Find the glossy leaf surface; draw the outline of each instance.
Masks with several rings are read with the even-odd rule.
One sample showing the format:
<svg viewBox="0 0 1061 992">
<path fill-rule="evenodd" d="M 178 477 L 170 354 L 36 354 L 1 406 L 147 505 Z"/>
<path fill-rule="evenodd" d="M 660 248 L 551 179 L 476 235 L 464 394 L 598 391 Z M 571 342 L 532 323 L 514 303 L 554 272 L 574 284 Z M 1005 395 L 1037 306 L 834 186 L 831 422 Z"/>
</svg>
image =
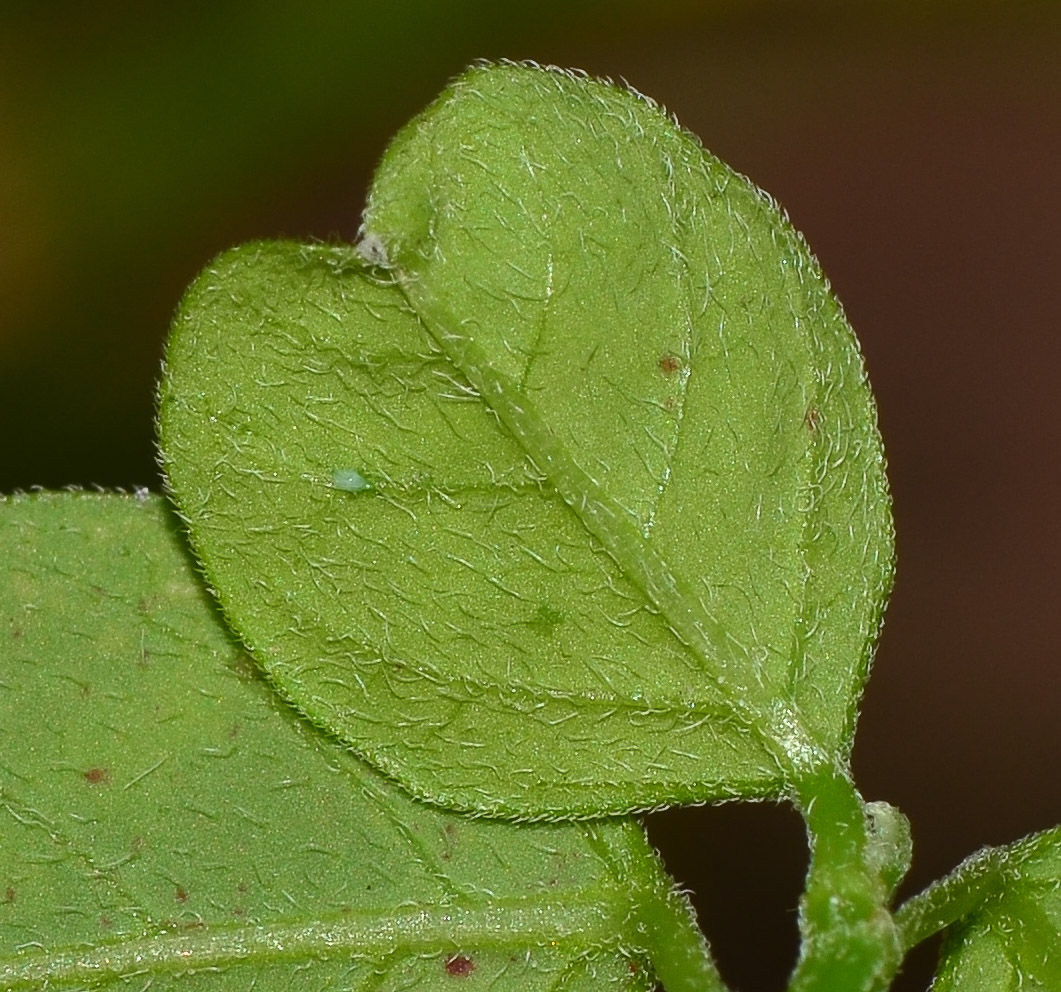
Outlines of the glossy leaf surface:
<svg viewBox="0 0 1061 992">
<path fill-rule="evenodd" d="M 854 338 L 807 249 L 766 197 L 715 159 L 646 100 L 604 84 L 522 66 L 473 70 L 395 139 L 373 184 L 361 254 L 391 267 L 403 291 L 367 280 L 341 249 L 260 246 L 225 257 L 191 288 L 173 332 L 162 399 L 163 446 L 170 482 L 227 615 L 278 684 L 304 710 L 419 793 L 455 807 L 522 816 L 589 815 L 683 801 L 779 794 L 799 775 L 845 757 L 892 569 L 890 513 L 874 411 Z"/>
<path fill-rule="evenodd" d="M 940 967 L 931 992 L 1053 992 L 1061 987 L 1061 826 L 990 853 L 997 879 L 992 896 L 949 931 L 941 953 Z M 960 882 L 962 871 L 956 873 Z M 971 859 L 974 871 L 976 859 Z"/>
<path fill-rule="evenodd" d="M 6 573 L 0 588 L 0 989 L 140 988 L 186 990 L 455 989 L 555 989 L 642 988 L 650 984 L 645 967 L 616 949 L 645 946 L 632 931 L 633 908 L 661 872 L 635 822 L 516 826 L 462 818 L 416 803 L 282 703 L 220 624 L 181 546 L 171 515 L 161 499 L 55 493 L 0 501 L 0 549 Z"/>
</svg>

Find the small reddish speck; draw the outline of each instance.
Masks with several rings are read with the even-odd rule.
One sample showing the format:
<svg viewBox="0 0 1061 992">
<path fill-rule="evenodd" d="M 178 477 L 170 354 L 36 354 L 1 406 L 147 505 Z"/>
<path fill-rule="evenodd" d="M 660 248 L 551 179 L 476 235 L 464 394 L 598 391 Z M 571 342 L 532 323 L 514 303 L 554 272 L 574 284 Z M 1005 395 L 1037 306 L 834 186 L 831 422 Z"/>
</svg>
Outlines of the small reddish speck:
<svg viewBox="0 0 1061 992">
<path fill-rule="evenodd" d="M 16 894 L 14 889 L 10 887 L 5 889 L 3 903 L 10 904 L 15 902 Z"/>
<path fill-rule="evenodd" d="M 446 959 L 444 966 L 447 974 L 453 977 L 465 977 L 471 974 L 475 967 L 474 962 L 469 958 L 463 955 L 454 955 Z"/>
<path fill-rule="evenodd" d="M 804 421 L 806 426 L 812 433 L 817 430 L 819 419 L 819 411 L 815 408 L 809 408 L 805 416 Z"/>
<path fill-rule="evenodd" d="M 181 903 L 187 902 L 188 898 L 188 894 L 182 885 L 177 885 L 175 892 L 175 900 Z"/>
<path fill-rule="evenodd" d="M 98 785 L 107 784 L 109 777 L 107 770 L 99 767 L 93 767 L 83 773 L 83 777 L 89 784 Z"/>
<path fill-rule="evenodd" d="M 666 375 L 673 375 L 680 369 L 681 365 L 680 359 L 676 356 L 671 354 L 665 354 L 659 358 L 657 364 L 660 371 Z"/>
</svg>

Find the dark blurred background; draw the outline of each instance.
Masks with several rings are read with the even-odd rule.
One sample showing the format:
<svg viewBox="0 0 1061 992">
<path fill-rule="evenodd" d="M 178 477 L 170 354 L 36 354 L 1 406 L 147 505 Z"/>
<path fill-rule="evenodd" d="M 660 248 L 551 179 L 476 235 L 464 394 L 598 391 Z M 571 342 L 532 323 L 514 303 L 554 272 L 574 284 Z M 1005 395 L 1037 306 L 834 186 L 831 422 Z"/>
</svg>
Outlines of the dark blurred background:
<svg viewBox="0 0 1061 992">
<path fill-rule="evenodd" d="M 9 3 L 0 21 L 0 491 L 39 485 L 158 486 L 152 446 L 153 385 L 169 318 L 186 283 L 219 250 L 255 237 L 355 238 L 366 182 L 387 138 L 474 57 L 530 58 L 623 78 L 665 104 L 717 154 L 779 198 L 817 252 L 862 340 L 889 451 L 901 559 L 897 586 L 861 722 L 853 763 L 864 795 L 897 803 L 914 821 L 915 865 L 903 893 L 913 893 L 973 850 L 1061 822 L 1061 686 L 1055 645 L 1061 544 L 1060 401 L 1056 388 L 1061 350 L 1061 3 L 961 3 L 627 2 L 396 0 L 374 3 L 287 0 L 144 5 L 127 1 Z M 679 880 L 690 888 L 729 982 L 746 992 L 781 990 L 796 950 L 796 901 L 806 857 L 799 818 L 784 808 L 760 804 L 674 811 L 651 817 L 650 831 Z M 925 989 L 935 950 L 929 947 L 910 960 L 901 989 Z"/>
</svg>

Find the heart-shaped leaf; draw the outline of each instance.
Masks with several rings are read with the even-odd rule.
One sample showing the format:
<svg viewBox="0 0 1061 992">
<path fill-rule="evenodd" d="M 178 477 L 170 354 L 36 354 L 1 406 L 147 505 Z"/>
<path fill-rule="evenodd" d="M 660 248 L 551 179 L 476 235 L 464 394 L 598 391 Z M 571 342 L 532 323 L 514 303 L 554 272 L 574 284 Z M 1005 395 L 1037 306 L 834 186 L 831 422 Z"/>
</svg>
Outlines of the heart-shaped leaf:
<svg viewBox="0 0 1061 992">
<path fill-rule="evenodd" d="M 992 895 L 949 930 L 941 954 L 940 968 L 932 987 L 933 992 L 1055 992 L 1061 987 L 1061 826 L 1027 838 L 1009 847 L 989 852 L 993 875 L 997 876 Z M 981 856 L 969 868 L 974 873 Z"/>
<path fill-rule="evenodd" d="M 452 988 L 541 989 L 649 988 L 643 908 L 654 900 L 689 955 L 699 941 L 685 904 L 670 891 L 637 823 L 513 825 L 459 817 L 415 802 L 281 702 L 223 628 L 190 565 L 162 499 L 55 493 L 0 502 L 0 551 L 6 575 L 0 586 L 0 989 L 131 988 L 217 990 Z M 698 966 L 714 989 L 706 958 Z"/>
<path fill-rule="evenodd" d="M 172 333 L 160 414 L 168 479 L 227 615 L 275 680 L 302 709 L 420 794 L 455 807 L 523 816 L 588 815 L 687 801 L 780 794 L 797 779 L 845 757 L 892 569 L 891 520 L 875 414 L 854 338 L 807 249 L 768 198 L 716 160 L 645 99 L 602 83 L 522 66 L 473 69 L 395 139 L 373 186 L 361 255 L 392 267 L 400 288 L 369 280 L 343 249 L 258 246 L 224 257 L 190 289 Z"/>
</svg>

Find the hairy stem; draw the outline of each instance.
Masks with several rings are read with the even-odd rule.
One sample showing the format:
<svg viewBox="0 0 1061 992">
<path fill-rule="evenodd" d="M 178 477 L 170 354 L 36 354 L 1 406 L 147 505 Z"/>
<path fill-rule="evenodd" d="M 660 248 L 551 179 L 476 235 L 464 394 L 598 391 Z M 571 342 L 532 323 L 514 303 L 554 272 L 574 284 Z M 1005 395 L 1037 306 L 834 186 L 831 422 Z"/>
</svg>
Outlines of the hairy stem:
<svg viewBox="0 0 1061 992">
<path fill-rule="evenodd" d="M 795 799 L 806 822 L 811 855 L 805 891 L 801 903 L 802 952 L 789 987 L 790 992 L 875 992 L 888 988 L 901 960 L 900 944 L 895 925 L 887 906 L 889 890 L 867 856 L 868 822 L 865 806 L 845 770 L 833 767 L 824 770 L 799 782 Z"/>
</svg>

